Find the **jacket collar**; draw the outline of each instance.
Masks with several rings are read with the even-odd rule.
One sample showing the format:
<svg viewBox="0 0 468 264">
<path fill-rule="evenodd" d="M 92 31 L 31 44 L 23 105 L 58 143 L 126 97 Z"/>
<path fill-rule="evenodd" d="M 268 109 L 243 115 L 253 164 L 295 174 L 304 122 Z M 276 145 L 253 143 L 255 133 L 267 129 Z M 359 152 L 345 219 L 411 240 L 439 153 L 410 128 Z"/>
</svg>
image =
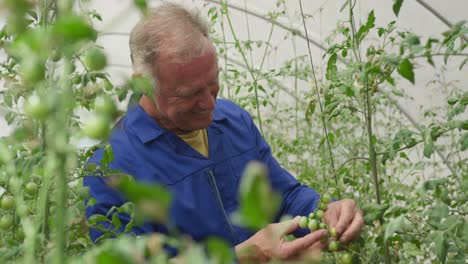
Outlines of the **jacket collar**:
<svg viewBox="0 0 468 264">
<path fill-rule="evenodd" d="M 128 111 L 127 116 L 127 121 L 125 127 L 130 128 L 142 142 L 145 144 L 162 136 L 173 132 L 163 128 L 150 116 L 146 113 L 140 105 L 138 105 Z M 219 110 L 216 106 L 213 115 L 213 120 L 210 126 L 222 133 L 221 129 L 219 128 L 218 124 L 228 118 Z"/>
</svg>

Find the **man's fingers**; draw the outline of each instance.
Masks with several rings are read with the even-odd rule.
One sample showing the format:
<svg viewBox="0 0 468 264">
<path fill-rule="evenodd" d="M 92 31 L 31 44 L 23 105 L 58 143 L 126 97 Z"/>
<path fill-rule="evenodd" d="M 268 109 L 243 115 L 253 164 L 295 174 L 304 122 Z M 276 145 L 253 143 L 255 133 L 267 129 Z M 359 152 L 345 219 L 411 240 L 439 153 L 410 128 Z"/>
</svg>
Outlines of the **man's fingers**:
<svg viewBox="0 0 468 264">
<path fill-rule="evenodd" d="M 358 236 L 363 227 L 364 223 L 363 216 L 362 212 L 358 209 L 354 216 L 353 220 L 349 226 L 346 230 L 341 236 L 340 238 L 340 242 L 344 243 L 354 239 Z"/>
<path fill-rule="evenodd" d="M 295 239 L 295 240 L 287 242 L 285 242 L 282 246 L 280 254 L 280 258 L 285 259 L 302 253 L 302 251 L 306 250 L 315 244 L 315 243 L 320 242 L 321 239 L 327 235 L 327 230 L 318 230 L 316 231 L 311 233 L 303 237 Z"/>
<path fill-rule="evenodd" d="M 336 227 L 337 222 L 339 217 L 339 210 L 336 210 L 336 207 L 330 206 L 329 205 L 329 209 L 325 212 L 324 221 L 328 226 L 332 227 Z"/>
<path fill-rule="evenodd" d="M 289 234 L 295 231 L 299 226 L 300 216 L 296 216 L 296 217 L 290 220 L 285 221 L 280 223 L 282 226 L 282 232 L 281 230 L 282 235 Z"/>
<path fill-rule="evenodd" d="M 353 219 L 356 212 L 356 205 L 354 201 L 349 199 L 345 199 L 347 200 L 343 200 L 343 202 L 341 205 L 340 216 L 336 225 L 336 231 L 338 235 L 340 235 L 346 230 L 348 225 L 350 224 Z"/>
</svg>

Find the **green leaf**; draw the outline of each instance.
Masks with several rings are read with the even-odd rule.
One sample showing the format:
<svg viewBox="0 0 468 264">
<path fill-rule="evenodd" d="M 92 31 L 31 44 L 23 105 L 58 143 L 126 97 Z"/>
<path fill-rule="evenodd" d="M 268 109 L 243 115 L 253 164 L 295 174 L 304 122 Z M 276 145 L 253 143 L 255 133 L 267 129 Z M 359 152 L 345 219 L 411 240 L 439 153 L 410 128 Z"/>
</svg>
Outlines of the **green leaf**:
<svg viewBox="0 0 468 264">
<path fill-rule="evenodd" d="M 384 34 L 386 30 L 384 28 L 380 27 L 379 29 L 378 27 L 378 36 L 380 37 Z"/>
<path fill-rule="evenodd" d="M 147 1 L 145 0 L 134 0 L 134 4 L 138 7 L 143 14 L 146 14 L 147 12 L 148 4 L 147 6 Z"/>
<path fill-rule="evenodd" d="M 114 213 L 112 216 L 112 222 L 115 228 L 115 229 L 119 230 L 122 225 L 117 213 Z"/>
<path fill-rule="evenodd" d="M 154 100 L 154 89 L 153 84 L 150 78 L 145 77 L 141 76 L 134 76 L 129 83 L 130 87 L 133 92 L 147 95 L 149 97 Z"/>
<path fill-rule="evenodd" d="M 333 54 L 332 54 L 329 60 L 328 60 L 326 72 L 326 79 L 328 80 L 332 80 L 336 79 L 337 69 L 336 63 L 337 59 L 337 54 L 335 53 Z"/>
<path fill-rule="evenodd" d="M 97 33 L 87 21 L 83 17 L 79 16 L 61 16 L 53 27 L 52 30 L 54 36 L 58 39 L 64 42 L 74 43 L 80 41 L 86 40 L 95 41 L 97 37 Z"/>
<path fill-rule="evenodd" d="M 306 111 L 305 116 L 307 122 L 310 122 L 311 118 L 311 117 L 315 111 L 316 107 L 316 100 L 314 99 L 310 101 L 308 107 Z"/>
<path fill-rule="evenodd" d="M 240 204 L 239 209 L 234 215 L 233 220 L 235 222 L 253 230 L 258 230 L 264 227 L 273 221 L 274 216 L 277 214 L 281 200 L 279 195 L 272 188 L 270 184 L 267 167 L 258 161 L 252 161 L 247 164 L 241 179 L 239 191 Z"/>
<path fill-rule="evenodd" d="M 88 223 L 90 225 L 95 225 L 101 222 L 108 222 L 109 220 L 106 216 L 98 214 L 95 214 L 90 217 L 89 216 Z"/>
<path fill-rule="evenodd" d="M 372 224 L 372 222 L 381 218 L 389 207 L 389 204 L 380 204 L 382 205 L 376 204 L 368 204 L 364 206 L 363 205 L 364 216 L 365 214 L 364 220 L 367 225 Z"/>
<path fill-rule="evenodd" d="M 428 223 L 432 225 L 433 226 L 439 226 L 442 220 L 443 219 L 448 217 L 449 215 L 449 207 L 444 203 L 440 201 L 438 201 L 436 205 L 429 211 L 428 218 Z"/>
<path fill-rule="evenodd" d="M 459 71 L 461 71 L 465 64 L 468 62 L 468 58 L 465 58 L 462 62 L 459 67 Z"/>
<path fill-rule="evenodd" d="M 110 186 L 114 187 L 121 191 L 128 199 L 136 204 L 137 209 L 141 213 L 150 218 L 157 221 L 166 222 L 168 215 L 168 211 L 172 198 L 170 193 L 163 185 L 148 183 L 138 183 L 130 175 L 118 175 L 114 176 L 110 176 L 106 178 L 107 182 Z"/>
<path fill-rule="evenodd" d="M 5 94 L 3 97 L 3 98 L 5 105 L 9 107 L 10 108 L 12 108 L 13 103 L 12 100 L 13 102 L 12 98 L 13 99 L 11 95 Z"/>
<path fill-rule="evenodd" d="M 468 149 L 468 132 L 465 132 L 462 136 L 460 140 L 461 147 L 461 151 L 464 151 Z"/>
<path fill-rule="evenodd" d="M 230 245 L 225 241 L 219 238 L 215 237 L 212 237 L 207 240 L 206 245 L 207 250 L 211 263 L 233 263 L 235 258 L 232 252 Z"/>
<path fill-rule="evenodd" d="M 369 14 L 367 19 L 366 26 L 367 30 L 368 30 L 374 27 L 375 25 L 375 14 L 373 9 Z"/>
<path fill-rule="evenodd" d="M 434 144 L 432 138 L 424 142 L 424 146 L 423 153 L 426 158 L 430 158 L 434 150 Z"/>
<path fill-rule="evenodd" d="M 402 77 L 403 77 L 408 80 L 412 83 L 414 84 L 415 82 L 414 78 L 413 65 L 409 60 L 410 59 L 406 58 L 400 63 L 398 67 L 398 71 Z"/>
<path fill-rule="evenodd" d="M 465 105 L 461 103 L 458 103 L 460 104 L 456 104 L 452 109 L 451 108 L 447 114 L 448 121 L 449 120 L 450 120 L 454 117 L 464 112 L 465 110 Z"/>
<path fill-rule="evenodd" d="M 445 232 L 439 231 L 435 231 L 432 237 L 435 243 L 435 252 L 438 259 L 443 263 L 447 262 L 446 261 L 447 254 L 448 250 L 448 244 L 445 238 L 444 233 Z"/>
<path fill-rule="evenodd" d="M 391 219 L 387 225 L 385 229 L 384 240 L 385 241 L 389 240 L 387 239 L 391 237 L 392 237 L 395 232 L 399 230 L 400 230 L 401 227 L 404 219 L 404 215 L 401 215 L 396 218 Z"/>
<path fill-rule="evenodd" d="M 394 14 L 398 17 L 403 1 L 404 0 L 394 0 L 393 9 Z"/>
</svg>

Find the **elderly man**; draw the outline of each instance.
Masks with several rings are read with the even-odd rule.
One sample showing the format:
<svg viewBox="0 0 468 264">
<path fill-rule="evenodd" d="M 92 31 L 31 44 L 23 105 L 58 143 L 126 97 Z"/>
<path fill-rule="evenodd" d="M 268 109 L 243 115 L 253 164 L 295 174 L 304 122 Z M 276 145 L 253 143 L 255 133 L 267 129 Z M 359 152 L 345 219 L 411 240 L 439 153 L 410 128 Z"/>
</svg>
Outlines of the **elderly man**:
<svg viewBox="0 0 468 264">
<path fill-rule="evenodd" d="M 219 89 L 217 56 L 215 48 L 209 37 L 209 30 L 206 23 L 195 13 L 177 5 L 166 3 L 150 11 L 148 16 L 136 25 L 130 36 L 131 57 L 136 73 L 151 76 L 154 82 L 154 100 L 144 94 L 137 106 L 131 109 L 116 126 L 109 140 L 114 153 L 114 160 L 109 166 L 133 176 L 136 181 L 162 184 L 170 190 L 173 196 L 170 212 L 171 223 L 181 232 L 190 235 L 195 241 L 201 241 L 210 236 L 218 236 L 229 242 L 238 254 L 248 247 L 253 254 L 238 256 L 256 261 L 266 261 L 272 258 L 286 259 L 300 255 L 313 248 L 322 249 L 326 244 L 320 241 L 326 236 L 326 229 L 307 234 L 304 230 L 298 230 L 298 218 L 286 222 L 290 228 L 284 231 L 301 237 L 293 241 L 286 241 L 280 238 L 273 239 L 267 234 L 281 228 L 282 224 L 274 223 L 256 232 L 234 224 L 228 217 L 239 208 L 238 193 L 240 177 L 248 161 L 255 160 L 261 161 L 268 167 L 270 180 L 274 189 L 282 195 L 282 201 L 277 220 L 284 215 L 306 215 L 315 210 L 320 196 L 312 189 L 299 183 L 293 176 L 281 167 L 272 155 L 269 146 L 262 137 L 248 113 L 228 100 L 217 99 Z M 358 237 L 363 224 L 362 214 L 353 201 L 348 199 L 329 203 L 324 222 L 335 228 L 343 243 Z M 96 200 L 95 204 L 87 208 L 87 216 L 94 214 L 104 214 L 113 206 L 119 206 L 126 202 L 125 196 L 106 185 L 104 177 L 85 177 L 84 184 L 90 187 L 92 197 Z M 134 234 L 167 233 L 167 227 L 154 222 L 132 228 Z M 103 150 L 98 150 L 88 162 L 98 164 L 102 158 Z M 93 241 L 102 234 L 97 230 L 90 230 Z M 122 222 L 126 223 L 130 220 L 124 215 L 119 215 Z"/>
</svg>

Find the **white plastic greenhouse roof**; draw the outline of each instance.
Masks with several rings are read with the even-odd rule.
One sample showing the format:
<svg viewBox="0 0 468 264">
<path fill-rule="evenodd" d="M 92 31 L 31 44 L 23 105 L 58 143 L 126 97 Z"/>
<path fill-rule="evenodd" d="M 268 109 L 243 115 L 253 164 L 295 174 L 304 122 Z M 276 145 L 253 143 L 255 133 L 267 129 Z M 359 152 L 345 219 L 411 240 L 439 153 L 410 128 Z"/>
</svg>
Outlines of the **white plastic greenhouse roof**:
<svg viewBox="0 0 468 264">
<path fill-rule="evenodd" d="M 463 20 L 468 20 L 468 1 L 464 0 L 441 1 L 437 0 L 404 0 L 398 19 L 392 11 L 393 1 L 381 1 L 361 0 L 356 2 L 355 15 L 358 20 L 364 23 L 370 10 L 374 10 L 376 18 L 376 27 L 384 26 L 392 20 L 397 20 L 398 29 L 412 31 L 421 36 L 423 41 L 430 37 L 436 37 L 441 38 L 441 33 L 449 29 L 448 24 L 454 24 Z M 227 1 L 237 35 L 240 40 L 247 40 L 249 32 L 252 40 L 267 40 L 271 25 L 266 18 L 268 13 L 283 9 L 277 7 L 277 2 L 284 2 L 286 9 L 286 15 L 279 18 L 272 37 L 272 44 L 277 46 L 277 50 L 268 56 L 264 69 L 275 68 L 294 56 L 291 47 L 291 41 L 283 38 L 287 32 L 285 28 L 297 30 L 301 36 L 305 36 L 299 8 L 299 1 L 292 0 L 282 1 L 263 0 L 259 1 L 239 0 Z M 104 1 L 94 0 L 90 7 L 102 15 L 103 22 L 97 25 L 103 34 L 98 42 L 104 46 L 109 56 L 111 64 L 109 70 L 114 78 L 126 78 L 131 72 L 128 45 L 128 33 L 140 16 L 140 12 L 133 6 L 133 1 L 109 0 Z M 346 20 L 348 15 L 346 11 L 341 12 L 340 9 L 346 1 L 336 0 L 306 1 L 302 2 L 304 12 L 307 18 L 306 24 L 310 41 L 312 45 L 312 54 L 317 68 L 321 68 L 326 62 L 322 59 L 323 49 L 328 47 L 324 40 L 335 29 L 338 22 Z M 416 67 L 416 86 L 406 81 L 399 82 L 410 96 L 414 97 L 416 104 L 412 103 L 408 111 L 416 118 L 421 117 L 420 106 L 431 108 L 442 105 L 440 91 L 435 91 L 427 84 L 434 79 L 436 70 L 421 61 L 421 65 Z M 459 87 L 468 87 L 468 71 L 466 66 L 462 72 L 458 72 L 458 67 L 462 60 L 458 58 L 451 58 L 452 62 L 446 70 L 447 81 L 456 80 Z M 219 6 L 219 0 L 204 0 L 202 1 L 172 1 L 190 6 L 194 5 L 202 8 L 204 13 L 212 6 Z M 307 48 L 305 38 L 297 38 L 297 55 L 307 55 Z M 262 56 L 261 52 L 253 52 L 254 63 L 259 64 Z M 229 29 L 225 28 L 227 41 L 232 41 Z M 151 7 L 161 1 L 149 1 Z M 246 29 L 248 20 L 249 31 Z M 405 101 L 400 102 L 405 107 Z M 286 81 L 284 85 L 289 86 Z"/>
<path fill-rule="evenodd" d="M 267 40 L 271 25 L 266 18 L 268 13 L 285 9 L 287 13 L 278 19 L 272 35 L 272 45 L 276 47 L 275 51 L 268 55 L 263 69 L 273 69 L 278 67 L 287 60 L 294 57 L 290 38 L 285 38 L 288 28 L 297 31 L 301 37 L 305 35 L 299 8 L 299 0 L 285 0 L 281 1 L 263 0 L 254 1 L 248 0 L 232 0 L 227 2 L 237 36 L 241 40 L 246 40 L 249 36 L 253 40 Z M 452 0 L 448 1 L 432 0 L 404 0 L 398 19 L 392 11 L 393 1 L 356 0 L 355 16 L 358 21 L 365 22 L 369 11 L 374 10 L 376 18 L 376 27 L 384 26 L 389 22 L 396 19 L 399 29 L 412 31 L 418 34 L 424 40 L 431 36 L 441 38 L 441 33 L 449 29 L 448 24 L 454 24 L 463 20 L 468 20 L 468 0 Z M 132 0 L 92 0 L 84 9 L 94 10 L 102 16 L 103 22 L 96 21 L 96 25 L 101 34 L 97 42 L 104 47 L 110 62 L 107 70 L 111 75 L 112 80 L 117 83 L 125 80 L 132 74 L 128 45 L 128 35 L 131 29 L 141 15 L 139 10 L 135 7 Z M 337 23 L 347 19 L 348 13 L 339 11 L 346 1 L 342 0 L 322 0 L 318 1 L 304 0 L 302 2 L 304 12 L 307 18 L 306 23 L 312 50 L 312 57 L 319 76 L 326 62 L 322 57 L 328 45 L 325 40 L 336 27 Z M 435 69 L 422 60 L 420 65 L 416 65 L 416 84 L 414 85 L 403 79 L 399 84 L 414 99 L 409 101 L 399 100 L 400 104 L 412 118 L 417 120 L 422 118 L 424 109 L 429 109 L 443 105 L 446 97 L 441 95 L 446 92 L 434 89 L 429 82 L 434 80 L 440 70 L 442 58 L 435 58 L 439 68 Z M 466 66 L 461 72 L 457 70 L 463 59 L 452 57 L 445 72 L 446 82 L 455 81 L 455 85 L 461 89 L 468 90 L 468 71 Z M 172 1 L 191 6 L 195 5 L 202 9 L 205 14 L 210 7 L 221 5 L 215 0 L 199 0 L 197 1 Z M 297 55 L 307 55 L 307 47 L 305 38 L 297 38 Z M 252 54 L 254 65 L 259 65 L 262 55 L 261 49 Z M 225 28 L 227 42 L 232 41 L 232 35 L 229 29 Z M 291 86 L 291 80 L 279 80 L 285 88 Z M 239 57 L 233 53 L 230 63 L 241 61 Z M 151 7 L 161 1 L 149 1 Z M 5 128 L 4 121 L 0 120 L 0 127 Z M 278 8 L 277 3 L 283 3 L 285 7 Z M 8 129 L 2 129 L 1 135 L 5 134 Z M 218 23 L 217 31 L 221 30 Z M 308 86 L 304 81 L 303 86 Z"/>
</svg>

